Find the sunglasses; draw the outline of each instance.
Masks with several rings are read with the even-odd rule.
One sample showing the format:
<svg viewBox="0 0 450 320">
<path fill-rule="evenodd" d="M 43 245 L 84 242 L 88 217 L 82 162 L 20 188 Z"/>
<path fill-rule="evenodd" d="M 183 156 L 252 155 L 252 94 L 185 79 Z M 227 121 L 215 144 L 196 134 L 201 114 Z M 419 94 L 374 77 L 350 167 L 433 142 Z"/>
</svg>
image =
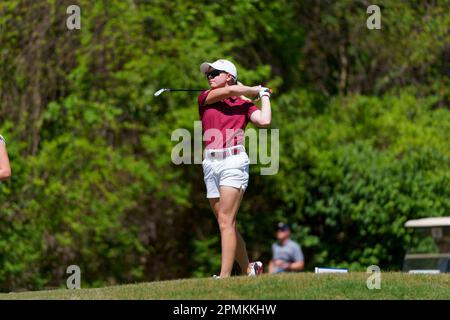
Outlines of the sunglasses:
<svg viewBox="0 0 450 320">
<path fill-rule="evenodd" d="M 219 74 L 224 73 L 226 72 L 224 71 L 218 70 L 214 70 L 206 74 L 206 76 L 209 80 L 210 79 L 217 77 Z"/>
</svg>

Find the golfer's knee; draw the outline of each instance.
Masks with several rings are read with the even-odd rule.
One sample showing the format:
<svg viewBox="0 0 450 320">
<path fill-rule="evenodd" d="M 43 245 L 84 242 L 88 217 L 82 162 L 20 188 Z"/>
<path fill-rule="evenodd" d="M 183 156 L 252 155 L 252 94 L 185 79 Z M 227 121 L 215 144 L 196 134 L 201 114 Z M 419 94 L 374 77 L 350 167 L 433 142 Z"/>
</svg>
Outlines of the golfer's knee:
<svg viewBox="0 0 450 320">
<path fill-rule="evenodd" d="M 234 218 L 233 218 L 231 214 L 223 213 L 224 212 L 219 212 L 218 215 L 218 222 L 220 230 L 223 231 L 235 230 L 236 222 Z"/>
</svg>

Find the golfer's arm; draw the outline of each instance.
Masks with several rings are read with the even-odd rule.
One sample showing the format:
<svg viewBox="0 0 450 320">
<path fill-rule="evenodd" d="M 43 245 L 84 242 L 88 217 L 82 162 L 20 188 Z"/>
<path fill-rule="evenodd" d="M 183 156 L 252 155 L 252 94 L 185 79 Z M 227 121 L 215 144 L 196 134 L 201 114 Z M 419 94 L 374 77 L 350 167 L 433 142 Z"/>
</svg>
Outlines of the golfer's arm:
<svg viewBox="0 0 450 320">
<path fill-rule="evenodd" d="M 270 125 L 271 121 L 271 105 L 269 97 L 265 96 L 264 95 L 261 99 L 261 110 L 258 110 L 252 113 L 250 119 L 254 125 L 258 126 L 256 127 L 266 128 Z"/>
<path fill-rule="evenodd" d="M 303 270 L 304 266 L 304 262 L 302 261 L 296 261 L 298 262 L 294 262 L 290 264 L 289 269 L 290 270 L 295 271 L 299 271 Z"/>
<path fill-rule="evenodd" d="M 0 142 L 0 181 L 6 180 L 10 178 L 11 174 L 11 170 L 9 160 L 7 153 L 6 147 L 3 142 Z"/>
<path fill-rule="evenodd" d="M 254 96 L 259 93 L 259 87 L 252 87 L 241 85 L 233 85 L 225 87 L 210 90 L 204 104 L 211 104 L 233 96 L 238 96 L 245 95 Z"/>
</svg>

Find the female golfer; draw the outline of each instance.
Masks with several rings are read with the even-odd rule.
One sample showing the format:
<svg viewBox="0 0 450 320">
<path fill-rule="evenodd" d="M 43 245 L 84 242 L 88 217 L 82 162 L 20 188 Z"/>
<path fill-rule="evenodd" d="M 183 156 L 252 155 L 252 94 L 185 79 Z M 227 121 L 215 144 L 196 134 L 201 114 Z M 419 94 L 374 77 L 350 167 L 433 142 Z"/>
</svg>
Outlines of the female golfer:
<svg viewBox="0 0 450 320">
<path fill-rule="evenodd" d="M 0 134 L 0 181 L 7 180 L 11 175 L 11 170 L 8 156 L 6 146 L 6 142 L 4 138 Z"/>
<path fill-rule="evenodd" d="M 245 242 L 236 227 L 236 216 L 245 190 L 248 185 L 249 173 L 249 159 L 244 147 L 244 130 L 250 120 L 256 127 L 266 127 L 271 123 L 270 89 L 259 86 L 247 87 L 237 81 L 237 70 L 232 62 L 221 59 L 212 63 L 204 62 L 199 68 L 207 77 L 210 89 L 202 92 L 198 98 L 199 110 L 205 143 L 205 150 L 203 164 L 204 179 L 210 204 L 217 219 L 220 231 L 222 252 L 220 275 L 214 278 L 225 278 L 230 276 L 235 258 L 244 274 L 255 276 L 263 273 L 263 264 L 259 261 L 249 263 Z M 244 96 L 257 97 L 261 99 L 261 110 L 249 99 Z"/>
</svg>

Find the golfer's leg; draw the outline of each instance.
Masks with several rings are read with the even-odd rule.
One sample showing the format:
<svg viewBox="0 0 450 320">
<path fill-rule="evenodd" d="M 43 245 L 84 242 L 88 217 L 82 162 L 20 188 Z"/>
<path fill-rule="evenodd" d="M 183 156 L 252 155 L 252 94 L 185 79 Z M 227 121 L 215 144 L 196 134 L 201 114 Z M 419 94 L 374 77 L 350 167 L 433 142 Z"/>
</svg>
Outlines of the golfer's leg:
<svg viewBox="0 0 450 320">
<path fill-rule="evenodd" d="M 241 269 L 242 273 L 243 274 L 247 274 L 249 262 L 248 256 L 246 248 L 245 242 L 242 237 L 238 231 L 236 231 L 237 237 L 236 259 Z"/>
<path fill-rule="evenodd" d="M 237 251 L 237 245 L 236 216 L 242 196 L 243 190 L 226 186 L 220 186 L 220 205 L 218 213 L 218 221 L 221 235 L 222 253 L 222 263 L 220 277 L 230 277 L 234 261 Z"/>
<path fill-rule="evenodd" d="M 220 198 L 210 198 L 208 199 L 211 207 L 216 218 L 218 217 L 218 213 L 220 206 Z"/>
<path fill-rule="evenodd" d="M 237 237 L 236 260 L 238 263 L 240 267 L 243 274 L 247 274 L 247 270 L 249 263 L 249 261 L 245 242 L 243 238 L 236 228 Z M 237 215 L 244 193 L 244 191 L 241 191 L 239 201 L 237 205 L 236 214 Z"/>
<path fill-rule="evenodd" d="M 245 242 L 239 231 L 236 230 L 237 240 L 236 252 L 235 259 L 238 263 L 240 267 L 243 274 L 247 274 L 247 270 L 249 263 L 248 255 L 247 252 Z M 216 217 L 217 219 L 220 206 L 220 198 L 210 198 L 209 201 L 212 209 Z M 245 192 L 241 192 L 241 195 L 239 200 L 239 204 L 241 203 L 244 193 Z"/>
</svg>

